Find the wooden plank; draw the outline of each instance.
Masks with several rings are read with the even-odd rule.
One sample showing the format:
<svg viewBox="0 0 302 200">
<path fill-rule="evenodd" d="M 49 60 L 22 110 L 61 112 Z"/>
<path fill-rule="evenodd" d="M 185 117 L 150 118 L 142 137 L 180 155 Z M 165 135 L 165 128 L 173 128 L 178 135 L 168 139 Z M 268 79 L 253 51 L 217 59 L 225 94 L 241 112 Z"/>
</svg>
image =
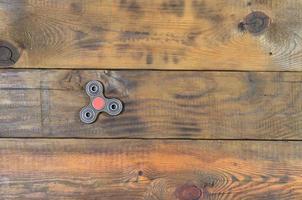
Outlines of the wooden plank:
<svg viewBox="0 0 302 200">
<path fill-rule="evenodd" d="M 302 71 L 301 61 L 302 5 L 301 0 L 267 0 L 263 1 L 257 0 L 155 0 L 151 1 L 143 0 L 113 0 L 109 1 L 89 0 L 66 0 L 62 1 L 52 0 L 1 0 L 0 5 L 0 40 L 9 41 L 20 49 L 21 57 L 15 68 L 93 68 L 172 69 L 221 70 Z"/>
<path fill-rule="evenodd" d="M 0 70 L 0 77 L 0 123 L 1 127 L 0 132 L 0 137 L 67 137 L 100 138 L 173 138 L 220 139 L 233 139 L 302 140 L 302 103 L 302 73 L 277 72 L 273 73 L 263 72 L 198 72 L 122 71 L 68 70 Z M 87 105 L 89 100 L 83 88 L 89 80 L 99 80 L 104 83 L 106 96 L 119 98 L 125 103 L 125 111 L 119 117 L 110 117 L 104 114 L 100 116 L 96 123 L 91 125 L 85 125 L 80 122 L 79 115 L 81 108 Z"/>
<path fill-rule="evenodd" d="M 164 200 L 177 199 L 181 200 L 222 199 L 238 200 L 243 199 L 302 199 L 302 193 L 302 147 L 301 142 L 260 142 L 228 141 L 169 141 L 137 140 L 7 140 L 1 139 L 0 144 L 0 198 L 5 200 L 14 199 L 30 200 L 39 199 L 107 199 L 140 200 L 144 199 L 153 200 L 157 199 Z"/>
</svg>

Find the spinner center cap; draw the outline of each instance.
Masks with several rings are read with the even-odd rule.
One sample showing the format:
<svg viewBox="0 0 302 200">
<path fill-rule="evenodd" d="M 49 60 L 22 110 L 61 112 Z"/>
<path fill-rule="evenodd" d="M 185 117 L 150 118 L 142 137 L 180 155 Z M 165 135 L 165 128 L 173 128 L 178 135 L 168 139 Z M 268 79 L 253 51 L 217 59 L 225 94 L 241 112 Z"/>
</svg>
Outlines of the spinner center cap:
<svg viewBox="0 0 302 200">
<path fill-rule="evenodd" d="M 105 108 L 105 105 L 106 103 L 104 99 L 100 97 L 95 97 L 97 98 L 93 99 L 92 104 L 93 108 L 97 110 L 101 110 Z"/>
</svg>

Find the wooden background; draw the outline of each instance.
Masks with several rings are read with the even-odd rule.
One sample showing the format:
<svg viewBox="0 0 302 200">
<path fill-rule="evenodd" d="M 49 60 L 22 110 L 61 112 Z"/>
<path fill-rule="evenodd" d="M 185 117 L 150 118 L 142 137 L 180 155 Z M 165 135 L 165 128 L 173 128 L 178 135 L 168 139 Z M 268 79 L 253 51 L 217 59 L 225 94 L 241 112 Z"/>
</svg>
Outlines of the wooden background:
<svg viewBox="0 0 302 200">
<path fill-rule="evenodd" d="M 78 199 L 85 200 L 105 199 L 112 200 L 193 200 L 214 199 L 249 200 L 302 199 L 302 84 L 302 15 L 302 2 L 297 0 L 85 0 L 0 0 L 0 200 Z M 92 126 L 80 123 L 79 112 L 89 101 L 83 88 L 89 80 L 99 80 L 104 84 L 106 96 L 119 98 L 124 102 L 125 110 L 119 117 L 110 117 L 104 113 Z M 4 61 L 8 58 L 15 64 L 10 66 Z M 2 46 L 8 43 L 14 50 Z"/>
</svg>

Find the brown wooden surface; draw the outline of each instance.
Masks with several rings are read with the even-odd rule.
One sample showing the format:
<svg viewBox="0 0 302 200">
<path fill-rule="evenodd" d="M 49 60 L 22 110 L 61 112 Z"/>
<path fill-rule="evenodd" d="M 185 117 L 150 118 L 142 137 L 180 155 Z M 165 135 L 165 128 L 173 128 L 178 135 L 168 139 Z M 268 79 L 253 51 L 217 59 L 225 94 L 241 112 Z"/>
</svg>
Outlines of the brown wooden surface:
<svg viewBox="0 0 302 200">
<path fill-rule="evenodd" d="M 186 72 L 128 71 L 33 70 L 0 70 L 0 97 L 1 122 L 0 136 L 5 137 L 66 137 L 121 138 L 184 138 L 207 139 L 283 139 L 302 140 L 301 106 L 302 94 L 302 73 L 261 73 L 249 72 L 245 73 L 237 72 Z M 81 124 L 79 117 L 79 110 L 88 104 L 89 99 L 83 89 L 86 83 L 91 80 L 101 80 L 105 86 L 105 94 L 109 97 L 118 97 L 124 102 L 125 108 L 123 114 L 117 117 L 110 117 L 103 113 L 95 124 L 89 125 Z"/>
<path fill-rule="evenodd" d="M 141 0 L 88 0 L 66 0 L 62 1 L 54 0 L 1 0 L 0 5 L 0 40 L 10 41 L 20 49 L 21 57 L 15 67 L 36 68 L 94 68 L 171 69 L 225 70 L 300 71 L 302 62 L 301 58 L 302 4 L 300 0 L 228 0 L 155 0 L 151 1 Z M 249 14 L 259 11 L 268 16 L 270 24 L 266 28 L 254 30 L 252 23 L 246 23 L 246 18 Z"/>
<path fill-rule="evenodd" d="M 265 142 L 223 141 L 166 141 L 144 140 L 2 140 L 0 142 L 0 199 L 8 200 L 13 199 L 32 200 L 39 199 L 83 199 L 88 200 L 92 199 L 155 200 L 168 200 L 177 199 L 181 200 L 226 199 L 234 200 L 251 199 L 289 199 L 302 199 L 302 147 L 299 142 Z"/>
<path fill-rule="evenodd" d="M 0 200 L 198 200 L 276 200 L 302 200 L 302 78 L 302 4 L 301 0 L 58 0 L 0 0 L 0 68 L 8 68 L 9 64 L 16 62 L 12 69 L 0 69 Z M 83 125 L 79 119 L 79 111 L 89 102 L 84 90 L 85 83 L 92 80 L 99 80 L 104 83 L 106 97 L 118 97 L 124 102 L 125 110 L 119 117 L 110 117 L 104 114 L 93 125 Z"/>
</svg>

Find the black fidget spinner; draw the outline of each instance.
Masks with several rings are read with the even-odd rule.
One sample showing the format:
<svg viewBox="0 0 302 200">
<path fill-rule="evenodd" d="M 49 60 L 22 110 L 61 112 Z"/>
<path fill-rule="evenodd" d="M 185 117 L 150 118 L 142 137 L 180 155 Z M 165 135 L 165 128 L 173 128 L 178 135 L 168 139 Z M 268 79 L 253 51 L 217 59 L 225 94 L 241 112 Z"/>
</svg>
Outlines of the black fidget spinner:
<svg viewBox="0 0 302 200">
<path fill-rule="evenodd" d="M 105 97 L 103 93 L 104 92 L 104 88 L 102 84 L 98 81 L 91 81 L 86 84 L 86 92 L 89 97 L 90 97 L 90 101 L 89 105 L 83 108 L 80 112 L 80 118 L 83 123 L 90 124 L 96 121 L 97 118 L 100 113 L 104 112 L 112 116 L 116 116 L 120 114 L 121 113 L 123 109 L 123 105 L 121 101 L 117 99 L 110 99 Z"/>
</svg>

